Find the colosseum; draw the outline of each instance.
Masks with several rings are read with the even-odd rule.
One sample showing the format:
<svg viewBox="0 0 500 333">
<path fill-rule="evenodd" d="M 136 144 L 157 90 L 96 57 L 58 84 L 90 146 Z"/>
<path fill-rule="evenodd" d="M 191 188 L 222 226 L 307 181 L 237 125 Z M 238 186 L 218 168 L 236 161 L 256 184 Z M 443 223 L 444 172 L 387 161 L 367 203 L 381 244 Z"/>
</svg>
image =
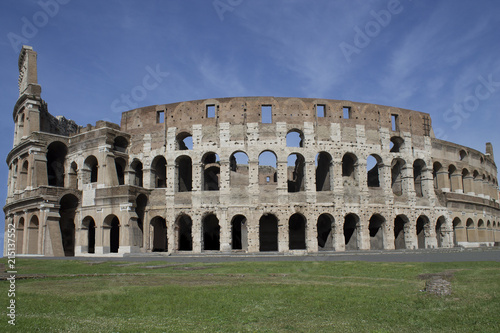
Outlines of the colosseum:
<svg viewBox="0 0 500 333">
<path fill-rule="evenodd" d="M 12 112 L 15 124 L 14 145 L 7 157 L 9 170 L 8 193 L 5 208 L 5 254 L 8 248 L 8 230 L 15 231 L 16 254 L 54 256 L 117 256 L 133 253 L 167 252 L 172 253 L 255 253 L 267 251 L 290 254 L 361 250 L 437 248 L 493 246 L 500 241 L 500 214 L 497 173 L 492 144 L 486 143 L 486 153 L 435 138 L 429 114 L 393 107 L 339 100 L 303 98 L 255 97 L 218 98 L 149 106 L 123 112 L 120 125 L 100 120 L 94 125 L 80 126 L 62 116 L 54 117 L 49 113 L 37 79 L 37 53 L 25 45 L 19 57 L 19 97 Z"/>
</svg>

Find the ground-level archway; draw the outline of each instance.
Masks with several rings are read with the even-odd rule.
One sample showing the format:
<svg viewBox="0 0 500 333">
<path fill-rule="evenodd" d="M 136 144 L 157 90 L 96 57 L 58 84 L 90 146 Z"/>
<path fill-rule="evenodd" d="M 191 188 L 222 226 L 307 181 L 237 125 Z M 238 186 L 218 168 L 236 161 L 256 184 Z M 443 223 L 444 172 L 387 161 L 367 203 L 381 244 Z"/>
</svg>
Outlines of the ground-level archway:
<svg viewBox="0 0 500 333">
<path fill-rule="evenodd" d="M 306 250 L 306 220 L 304 216 L 298 213 L 291 215 L 289 222 L 289 250 Z"/>
<path fill-rule="evenodd" d="M 76 212 L 78 205 L 78 198 L 71 194 L 67 194 L 61 198 L 60 203 L 60 207 L 59 211 L 60 217 L 59 223 L 64 254 L 66 256 L 75 256 L 75 225 L 74 220 Z"/>
<path fill-rule="evenodd" d="M 168 251 L 167 229 L 166 222 L 164 218 L 159 216 L 155 216 L 150 222 L 151 226 L 152 236 L 152 252 L 161 252 Z"/>
<path fill-rule="evenodd" d="M 248 250 L 248 239 L 247 220 L 245 216 L 241 215 L 237 215 L 232 218 L 231 225 L 232 249 L 235 250 Z"/>
<path fill-rule="evenodd" d="M 384 249 L 384 236 L 385 222 L 385 218 L 378 214 L 374 214 L 370 219 L 368 228 L 370 237 L 370 249 L 375 250 L 379 250 Z"/>
<path fill-rule="evenodd" d="M 344 232 L 345 250 L 358 250 L 359 248 L 358 241 L 359 235 L 359 218 L 357 215 L 350 213 L 345 216 L 344 223 Z"/>
<path fill-rule="evenodd" d="M 209 214 L 202 219 L 203 238 L 203 250 L 213 250 L 220 251 L 220 227 L 218 218 L 213 214 Z"/>
<path fill-rule="evenodd" d="M 176 246 L 178 251 L 192 251 L 193 246 L 192 243 L 192 220 L 188 215 L 182 214 L 178 216 L 175 224 L 175 228 L 177 240 Z"/>
<path fill-rule="evenodd" d="M 318 218 L 317 225 L 317 229 L 318 251 L 330 251 L 334 249 L 333 239 L 334 229 L 334 218 L 329 214 L 321 214 Z"/>
<path fill-rule="evenodd" d="M 260 251 L 278 251 L 278 219 L 272 214 L 264 214 L 259 221 L 259 247 Z"/>
</svg>

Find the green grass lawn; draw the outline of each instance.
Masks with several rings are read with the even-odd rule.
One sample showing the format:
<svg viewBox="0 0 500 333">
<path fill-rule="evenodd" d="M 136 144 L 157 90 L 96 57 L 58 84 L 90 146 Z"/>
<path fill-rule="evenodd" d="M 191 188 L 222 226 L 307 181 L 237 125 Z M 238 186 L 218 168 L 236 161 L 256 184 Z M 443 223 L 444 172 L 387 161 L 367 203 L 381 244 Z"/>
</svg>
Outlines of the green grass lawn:
<svg viewBox="0 0 500 333">
<path fill-rule="evenodd" d="M 246 262 L 203 264 L 183 264 L 162 262 L 130 263 L 111 261 L 99 262 L 68 260 L 17 259 L 16 264 L 19 276 L 16 282 L 16 328 L 7 325 L 8 281 L 0 281 L 1 308 L 0 332 L 333 332 L 500 332 L 500 263 L 489 262 L 423 263 L 309 262 Z M 424 274 L 444 273 L 444 278 L 451 282 L 452 293 L 448 296 L 437 296 L 424 291 L 426 282 Z M 44 277 L 21 279 L 21 275 L 44 275 Z"/>
</svg>

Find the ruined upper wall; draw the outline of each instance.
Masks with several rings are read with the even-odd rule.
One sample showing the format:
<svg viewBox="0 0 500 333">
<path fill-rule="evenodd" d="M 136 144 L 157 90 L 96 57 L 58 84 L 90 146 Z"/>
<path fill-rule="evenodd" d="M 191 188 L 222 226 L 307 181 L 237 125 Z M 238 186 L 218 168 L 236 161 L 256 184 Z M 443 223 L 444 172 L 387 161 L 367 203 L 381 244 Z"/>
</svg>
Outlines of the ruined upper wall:
<svg viewBox="0 0 500 333">
<path fill-rule="evenodd" d="M 397 130 L 410 133 L 416 136 L 432 136 L 430 114 L 399 108 L 341 100 L 302 98 L 260 97 L 234 97 L 191 101 L 145 107 L 122 113 L 121 129 L 135 134 L 139 132 L 149 133 L 156 132 L 169 127 L 176 127 L 180 132 L 184 129 L 190 130 L 192 125 L 198 124 L 212 126 L 222 123 L 229 123 L 233 125 L 262 122 L 261 116 L 262 106 L 272 106 L 272 123 L 283 122 L 289 124 L 310 122 L 322 125 L 333 123 L 341 123 L 343 127 L 354 127 L 359 124 L 365 125 L 365 129 L 392 128 L 393 115 L 397 116 Z M 215 110 L 215 117 L 208 117 L 207 110 L 208 106 L 213 106 Z M 316 106 L 324 106 L 324 117 L 318 117 Z M 349 119 L 344 118 L 344 108 L 350 108 L 350 115 Z M 164 124 L 160 121 L 164 116 Z"/>
</svg>

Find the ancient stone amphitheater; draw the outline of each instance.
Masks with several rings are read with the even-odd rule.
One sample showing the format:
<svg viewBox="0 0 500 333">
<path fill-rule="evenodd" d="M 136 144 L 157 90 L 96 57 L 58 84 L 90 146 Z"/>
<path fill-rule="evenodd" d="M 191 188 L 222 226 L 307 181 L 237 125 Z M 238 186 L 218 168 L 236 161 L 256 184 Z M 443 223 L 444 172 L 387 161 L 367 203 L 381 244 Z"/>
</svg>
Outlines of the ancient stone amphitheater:
<svg viewBox="0 0 500 333">
<path fill-rule="evenodd" d="M 8 155 L 9 177 L 6 216 L 6 234 L 15 229 L 17 254 L 35 254 L 49 256 L 94 256 L 159 251 L 197 253 L 276 251 L 282 253 L 307 253 L 330 251 L 492 246 L 500 240 L 500 215 L 497 174 L 491 143 L 486 145 L 486 153 L 434 138 L 429 114 L 394 107 L 327 99 L 260 97 L 219 98 L 145 107 L 123 112 L 120 125 L 104 121 L 81 127 L 63 117 L 49 115 L 37 81 L 36 53 L 29 47 L 24 47 L 19 58 L 19 98 L 14 108 L 15 135 L 13 148 Z"/>
</svg>

